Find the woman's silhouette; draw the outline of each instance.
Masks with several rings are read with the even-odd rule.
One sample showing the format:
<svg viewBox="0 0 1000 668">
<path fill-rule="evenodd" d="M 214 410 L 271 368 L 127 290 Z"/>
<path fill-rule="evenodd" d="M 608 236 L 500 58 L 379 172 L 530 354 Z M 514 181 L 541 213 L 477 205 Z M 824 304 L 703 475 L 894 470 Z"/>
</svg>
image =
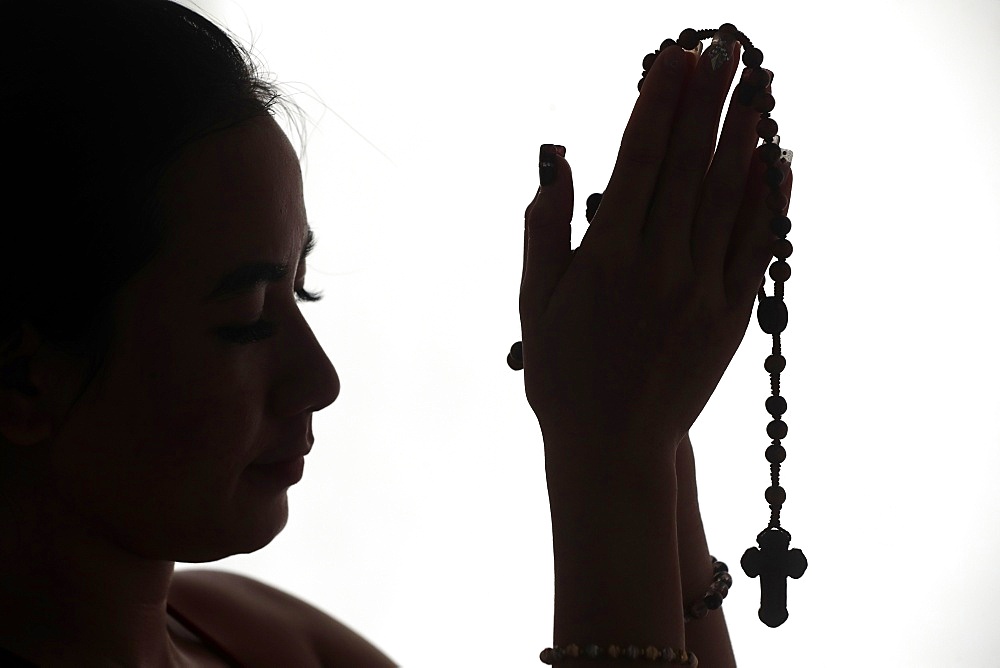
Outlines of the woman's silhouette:
<svg viewBox="0 0 1000 668">
<path fill-rule="evenodd" d="M 106 0 L 27 3 L 0 0 L 5 178 L 0 186 L 6 207 L 0 245 L 0 645 L 14 662 L 47 666 L 392 665 L 383 653 L 328 615 L 261 582 L 209 570 L 174 573 L 174 562 L 206 562 L 263 548 L 284 528 L 288 487 L 297 481 L 312 443 L 311 415 L 334 402 L 340 390 L 337 373 L 299 312 L 297 301 L 310 300 L 304 262 L 312 244 L 296 153 L 272 115 L 283 101 L 276 87 L 260 79 L 245 51 L 209 21 L 167 0 Z M 755 113 L 734 104 L 715 148 L 720 113 L 738 63 L 739 45 L 726 43 L 731 60 L 720 69 L 677 47 L 664 50 L 650 72 L 627 129 L 615 173 L 579 252 L 569 251 L 572 178 L 561 147 L 543 148 L 543 183 L 527 211 L 521 302 L 526 392 L 545 439 L 556 565 L 555 644 L 623 642 L 693 649 L 709 667 L 734 664 L 721 611 L 684 625 L 684 603 L 702 594 L 713 575 L 697 507 L 688 429 L 708 399 L 743 336 L 770 251 L 765 191 L 753 158 Z M 487 652 L 467 662 L 488 665 Z"/>
</svg>

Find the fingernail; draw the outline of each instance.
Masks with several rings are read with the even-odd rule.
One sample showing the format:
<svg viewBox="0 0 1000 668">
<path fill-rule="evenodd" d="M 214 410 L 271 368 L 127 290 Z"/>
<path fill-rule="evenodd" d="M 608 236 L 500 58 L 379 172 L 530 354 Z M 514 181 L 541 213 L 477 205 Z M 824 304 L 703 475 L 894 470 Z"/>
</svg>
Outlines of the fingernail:
<svg viewBox="0 0 1000 668">
<path fill-rule="evenodd" d="M 539 155 L 539 181 L 541 186 L 544 187 L 553 183 L 556 177 L 556 163 L 555 158 L 557 154 L 563 158 L 565 155 L 565 147 L 558 145 L 544 144 L 540 146 Z"/>
<path fill-rule="evenodd" d="M 734 44 L 733 34 L 726 32 L 720 32 L 715 33 L 711 46 L 706 51 L 704 55 L 709 58 L 713 71 L 717 71 L 732 59 L 732 55 Z"/>
</svg>

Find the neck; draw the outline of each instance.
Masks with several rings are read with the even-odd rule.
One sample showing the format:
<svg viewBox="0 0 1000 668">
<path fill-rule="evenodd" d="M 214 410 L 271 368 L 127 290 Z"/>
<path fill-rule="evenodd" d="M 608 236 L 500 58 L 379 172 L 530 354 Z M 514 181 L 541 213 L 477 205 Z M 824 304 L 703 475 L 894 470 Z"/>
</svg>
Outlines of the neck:
<svg viewBox="0 0 1000 668">
<path fill-rule="evenodd" d="M 90 526 L 65 505 L 23 487 L 14 491 L 7 485 L 0 503 L 0 645 L 42 665 L 124 665 L 167 666 L 178 665 L 178 652 L 167 630 L 166 602 L 175 563 L 139 557 Z"/>
</svg>

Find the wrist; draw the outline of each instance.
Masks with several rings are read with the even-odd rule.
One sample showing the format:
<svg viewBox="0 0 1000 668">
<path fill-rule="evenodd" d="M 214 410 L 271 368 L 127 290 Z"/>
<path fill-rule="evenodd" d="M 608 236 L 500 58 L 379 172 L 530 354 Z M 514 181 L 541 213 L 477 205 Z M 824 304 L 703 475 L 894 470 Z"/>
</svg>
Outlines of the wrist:
<svg viewBox="0 0 1000 668">
<path fill-rule="evenodd" d="M 551 514 L 555 573 L 555 644 L 568 644 L 582 637 L 596 643 L 620 642 L 625 637 L 636 643 L 660 644 L 683 640 L 683 614 L 677 561 L 676 484 L 673 455 L 659 442 L 646 450 L 647 456 L 624 457 L 615 448 L 616 443 L 589 438 L 572 444 L 589 450 L 587 457 L 554 459 L 548 455 L 548 449 L 572 445 L 549 438 L 547 442 L 547 473 Z"/>
<path fill-rule="evenodd" d="M 624 428 L 616 430 L 601 429 L 579 423 L 575 425 L 561 425 L 555 428 L 542 428 L 547 479 L 549 483 L 571 483 L 625 486 L 638 484 L 645 480 L 656 480 L 675 469 L 678 449 L 687 431 L 661 428 Z"/>
<path fill-rule="evenodd" d="M 682 589 L 686 602 L 690 603 L 703 592 L 705 585 L 713 578 L 713 564 L 700 513 L 697 490 L 694 454 L 690 439 L 685 435 L 677 447 L 675 461 L 678 495 L 677 517 L 679 541 Z"/>
</svg>

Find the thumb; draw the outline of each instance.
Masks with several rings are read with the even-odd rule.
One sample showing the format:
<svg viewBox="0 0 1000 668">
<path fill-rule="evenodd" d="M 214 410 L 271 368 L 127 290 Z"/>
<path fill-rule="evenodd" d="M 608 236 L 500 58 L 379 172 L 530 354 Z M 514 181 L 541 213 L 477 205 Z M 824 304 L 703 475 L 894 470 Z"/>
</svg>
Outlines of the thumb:
<svg viewBox="0 0 1000 668">
<path fill-rule="evenodd" d="M 539 158 L 540 187 L 532 204 L 525 214 L 524 263 L 520 294 L 520 309 L 522 324 L 540 317 L 544 312 L 550 298 L 567 267 L 572 257 L 570 246 L 571 221 L 574 201 L 572 176 L 569 164 L 565 159 L 565 147 L 545 144 L 540 147 Z"/>
</svg>

